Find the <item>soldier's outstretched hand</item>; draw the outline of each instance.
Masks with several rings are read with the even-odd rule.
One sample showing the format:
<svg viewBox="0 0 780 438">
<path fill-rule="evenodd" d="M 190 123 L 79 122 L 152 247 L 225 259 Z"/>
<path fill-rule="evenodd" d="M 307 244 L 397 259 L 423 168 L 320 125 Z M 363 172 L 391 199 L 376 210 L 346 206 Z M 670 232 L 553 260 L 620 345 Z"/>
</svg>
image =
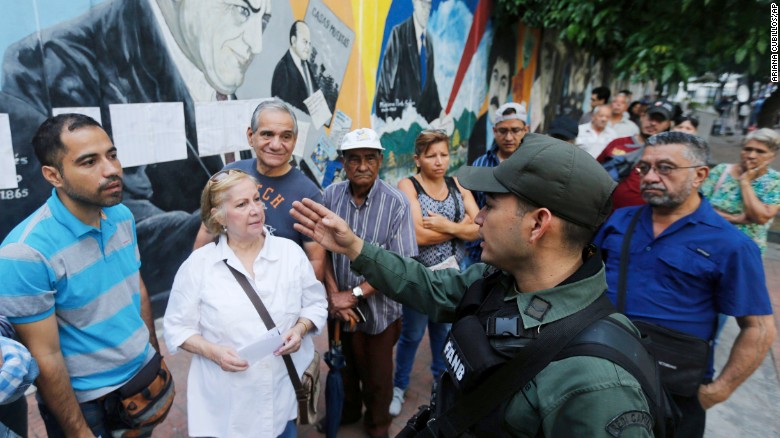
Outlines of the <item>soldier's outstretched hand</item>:
<svg viewBox="0 0 780 438">
<path fill-rule="evenodd" d="M 293 202 L 293 207 L 290 211 L 291 215 L 298 223 L 293 226 L 298 231 L 319 243 L 326 249 L 330 251 L 347 255 L 350 260 L 354 260 L 361 252 L 364 241 L 355 235 L 344 220 L 322 205 L 306 197 L 302 200 Z"/>
</svg>

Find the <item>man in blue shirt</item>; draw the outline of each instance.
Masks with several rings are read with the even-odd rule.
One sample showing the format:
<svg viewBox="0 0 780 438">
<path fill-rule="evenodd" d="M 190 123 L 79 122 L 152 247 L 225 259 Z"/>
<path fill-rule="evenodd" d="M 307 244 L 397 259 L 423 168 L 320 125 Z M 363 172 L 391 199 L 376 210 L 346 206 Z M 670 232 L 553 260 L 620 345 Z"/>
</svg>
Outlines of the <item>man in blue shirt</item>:
<svg viewBox="0 0 780 438">
<path fill-rule="evenodd" d="M 678 430 L 679 436 L 694 437 L 703 435 L 705 423 L 705 409 L 728 399 L 735 389 L 755 371 L 765 356 L 775 336 L 775 329 L 759 249 L 752 241 L 718 215 L 697 190 L 708 175 L 709 148 L 704 140 L 682 132 L 667 132 L 651 137 L 636 168 L 641 177 L 641 194 L 649 206 L 629 207 L 617 210 L 605 224 L 595 238 L 595 244 L 601 248 L 606 266 L 609 298 L 616 301 L 622 243 L 631 219 L 636 215 L 641 215 L 630 239 L 625 306 L 625 314 L 631 318 L 660 325 L 710 341 L 713 337 L 718 312 L 735 316 L 740 327 L 740 333 L 732 348 L 729 361 L 713 381 L 712 355 L 709 360 L 709 370 L 696 395 L 689 397 L 673 396 L 684 416 Z"/>
<path fill-rule="evenodd" d="M 0 247 L 0 273 L 4 286 L 0 292 L 0 306 L 39 365 L 40 373 L 37 381 L 41 413 L 49 436 L 107 436 L 118 427 L 110 424 L 114 419 L 104 409 L 102 399 L 134 377 L 154 355 L 157 345 L 148 295 L 140 277 L 140 258 L 133 216 L 122 203 L 122 168 L 110 138 L 95 120 L 79 114 L 63 114 L 46 120 L 38 129 L 33 144 L 44 178 L 55 187 L 47 202 L 13 229 Z"/>
<path fill-rule="evenodd" d="M 318 279 L 322 281 L 324 275 L 325 249 L 293 229 L 293 221 L 287 213 L 291 207 L 292 202 L 307 197 L 313 199 L 322 200 L 320 189 L 298 169 L 290 165 L 298 134 L 297 118 L 289 106 L 277 98 L 264 100 L 256 107 L 246 133 L 248 143 L 255 152 L 256 158 L 242 160 L 227 164 L 223 169 L 239 169 L 253 176 L 260 184 L 258 189 L 266 206 L 266 224 L 274 235 L 292 240 L 303 249 L 311 263 Z M 196 249 L 214 240 L 215 236 L 211 235 L 202 223 L 194 247 Z"/>
</svg>

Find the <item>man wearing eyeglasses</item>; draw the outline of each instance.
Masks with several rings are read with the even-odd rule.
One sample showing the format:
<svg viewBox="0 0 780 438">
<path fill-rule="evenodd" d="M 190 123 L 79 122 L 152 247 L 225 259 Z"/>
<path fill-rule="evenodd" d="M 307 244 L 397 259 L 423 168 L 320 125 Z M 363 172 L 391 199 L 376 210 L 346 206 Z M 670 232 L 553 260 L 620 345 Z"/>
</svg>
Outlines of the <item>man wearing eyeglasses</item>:
<svg viewBox="0 0 780 438">
<path fill-rule="evenodd" d="M 667 132 L 650 137 L 635 169 L 643 198 L 649 205 L 619 209 L 608 219 L 593 242 L 601 248 L 605 262 L 608 286 L 607 295 L 617 302 L 623 240 L 630 241 L 625 267 L 625 314 L 632 319 L 655 324 L 712 342 L 719 312 L 735 316 L 740 327 L 740 333 L 732 347 L 729 361 L 715 378 L 711 349 L 705 375 L 697 393 L 690 397 L 672 395 L 684 415 L 676 436 L 697 437 L 704 435 L 705 410 L 728 399 L 735 389 L 758 368 L 774 338 L 775 330 L 759 249 L 751 240 L 721 217 L 698 191 L 708 174 L 709 147 L 703 139 L 681 132 Z M 632 219 L 639 215 L 632 234 L 628 232 Z"/>
<path fill-rule="evenodd" d="M 494 139 L 492 147 L 484 154 L 475 159 L 471 165 L 475 167 L 496 167 L 503 161 L 511 156 L 519 147 L 528 130 L 526 122 L 528 116 L 525 107 L 522 103 L 508 102 L 499 107 L 493 120 L 493 127 Z M 467 259 L 464 263 L 466 267 L 481 260 L 481 238 L 471 242 L 466 242 L 466 253 Z M 473 191 L 475 199 L 480 209 L 486 205 L 486 197 L 484 193 L 479 191 Z"/>
</svg>

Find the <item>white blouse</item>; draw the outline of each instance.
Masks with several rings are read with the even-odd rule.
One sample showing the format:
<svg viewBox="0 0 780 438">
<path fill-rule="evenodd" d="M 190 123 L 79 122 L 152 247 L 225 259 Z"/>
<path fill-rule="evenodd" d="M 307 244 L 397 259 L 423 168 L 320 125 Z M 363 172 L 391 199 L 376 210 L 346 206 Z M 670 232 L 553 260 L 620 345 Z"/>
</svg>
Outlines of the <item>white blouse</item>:
<svg viewBox="0 0 780 438">
<path fill-rule="evenodd" d="M 255 363 L 243 372 L 225 372 L 217 364 L 202 356 L 194 355 L 189 371 L 187 391 L 189 435 L 218 437 L 261 436 L 276 437 L 283 431 L 287 422 L 297 417 L 297 400 L 282 357 L 270 355 Z M 164 318 L 164 337 L 170 352 L 174 354 L 189 337 L 199 334 L 212 343 L 238 349 L 255 341 L 268 331 L 243 290 L 223 261 L 246 275 L 246 271 L 223 235 L 217 244 L 211 243 L 193 252 L 177 271 Z M 316 279 L 311 265 L 302 249 L 290 240 L 267 235 L 264 245 L 254 262 L 255 281 L 248 277 L 282 334 L 294 325 L 300 316 L 311 320 L 319 332 L 326 322 L 327 302 L 323 285 Z M 313 358 L 314 348 L 311 334 L 302 339 L 300 350 L 291 355 L 296 369 L 301 375 Z"/>
</svg>

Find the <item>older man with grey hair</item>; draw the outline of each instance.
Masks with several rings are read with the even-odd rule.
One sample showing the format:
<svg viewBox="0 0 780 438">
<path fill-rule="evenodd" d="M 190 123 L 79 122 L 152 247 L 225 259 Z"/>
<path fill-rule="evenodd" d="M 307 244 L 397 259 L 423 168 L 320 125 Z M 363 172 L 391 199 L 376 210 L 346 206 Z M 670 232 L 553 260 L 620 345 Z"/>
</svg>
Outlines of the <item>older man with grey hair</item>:
<svg viewBox="0 0 780 438">
<path fill-rule="evenodd" d="M 574 143 L 595 158 L 599 156 L 609 143 L 617 137 L 617 133 L 608 125 L 610 114 L 610 108 L 607 104 L 596 106 L 593 110 L 590 122 L 579 125 L 578 130 L 578 134 Z"/>
<path fill-rule="evenodd" d="M 717 213 L 699 190 L 708 173 L 709 147 L 701 138 L 680 132 L 666 132 L 650 137 L 635 170 L 640 176 L 640 191 L 648 205 L 618 209 L 603 226 L 593 242 L 601 248 L 606 268 L 607 294 L 622 312 L 634 321 L 641 321 L 649 333 L 662 331 L 684 341 L 680 355 L 690 363 L 695 346 L 704 344 L 704 352 L 691 369 L 702 370 L 698 376 L 682 375 L 684 362 L 677 362 L 667 356 L 658 356 L 666 385 L 683 415 L 676 436 L 694 437 L 703 436 L 707 409 L 727 399 L 760 365 L 775 337 L 775 328 L 759 249 L 747 236 L 736 229 Z M 731 349 L 728 362 L 716 377 L 713 367 L 711 346 L 715 337 L 719 312 L 736 317 L 741 331 Z M 657 337 L 650 337 L 664 349 L 674 346 Z"/>
<path fill-rule="evenodd" d="M 611 110 L 608 126 L 614 130 L 617 138 L 636 135 L 639 133 L 639 129 L 638 125 L 631 121 L 627 111 L 629 103 L 628 96 L 625 92 L 622 91 L 617 94 L 609 105 Z"/>
<path fill-rule="evenodd" d="M 322 199 L 322 195 L 318 187 L 299 170 L 291 165 L 291 159 L 297 138 L 298 131 L 297 118 L 288 105 L 277 98 L 262 101 L 256 108 L 246 132 L 248 143 L 254 151 L 257 157 L 238 161 L 226 165 L 224 169 L 239 169 L 251 175 L 259 181 L 258 191 L 266 205 L 266 225 L 270 228 L 273 235 L 290 239 L 303 248 L 312 264 L 318 280 L 323 280 L 323 265 L 325 252 L 320 245 L 293 229 L 293 222 L 288 213 L 293 201 L 305 198 Z M 214 239 L 202 225 L 194 247 L 199 247 Z"/>
</svg>

